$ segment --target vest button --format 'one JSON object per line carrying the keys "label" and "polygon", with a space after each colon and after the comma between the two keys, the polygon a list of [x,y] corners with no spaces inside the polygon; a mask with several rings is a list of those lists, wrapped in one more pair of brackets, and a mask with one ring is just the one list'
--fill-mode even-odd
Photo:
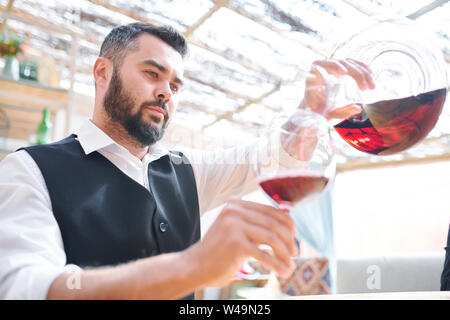
{"label": "vest button", "polygon": [[167,223],[163,222],[161,222],[159,226],[161,232],[163,232],[163,233],[167,231],[168,225]]}

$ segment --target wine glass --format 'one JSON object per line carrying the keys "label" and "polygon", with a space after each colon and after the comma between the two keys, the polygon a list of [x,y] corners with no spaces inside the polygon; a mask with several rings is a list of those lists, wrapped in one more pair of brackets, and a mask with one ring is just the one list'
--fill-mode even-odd
{"label": "wine glass", "polygon": [[270,140],[266,154],[253,163],[254,172],[260,188],[275,206],[289,210],[300,203],[316,199],[325,189],[335,174],[334,149],[332,144],[329,125],[323,116],[307,109],[299,109],[280,127],[272,129]]}
{"label": "wine glass", "polygon": [[[334,148],[332,144],[328,122],[323,116],[308,109],[299,109],[294,113],[282,125],[272,129],[266,143],[266,148],[261,148],[253,164],[254,173],[260,189],[274,206],[289,210],[300,204],[317,198],[327,187],[335,174]],[[271,271],[267,284],[264,289],[264,297],[277,297],[281,295],[275,273]],[[240,276],[248,279],[248,273]]]}

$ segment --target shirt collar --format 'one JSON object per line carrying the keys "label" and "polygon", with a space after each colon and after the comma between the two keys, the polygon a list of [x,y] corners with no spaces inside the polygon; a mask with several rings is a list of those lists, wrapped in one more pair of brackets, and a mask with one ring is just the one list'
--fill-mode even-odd
{"label": "shirt collar", "polygon": [[86,155],[116,143],[115,141],[111,139],[108,135],[95,125],[91,120],[92,119],[87,119],[80,128],[77,133],[78,139]]}
{"label": "shirt collar", "polygon": [[[80,128],[77,133],[78,139],[86,155],[99,150],[107,147],[113,145],[119,146],[120,148],[124,148],[117,143],[111,138],[102,130],[93,123],[91,119],[87,119]],[[155,160],[167,154],[168,154],[168,150],[159,143],[155,143],[149,147],[148,155],[150,155],[152,160]]]}

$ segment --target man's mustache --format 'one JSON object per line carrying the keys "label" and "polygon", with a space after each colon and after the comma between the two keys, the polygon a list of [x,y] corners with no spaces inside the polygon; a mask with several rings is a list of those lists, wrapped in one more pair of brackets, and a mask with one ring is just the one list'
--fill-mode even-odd
{"label": "man's mustache", "polygon": [[157,106],[167,111],[168,105],[167,107],[167,103],[166,103],[161,100],[156,100],[152,101],[146,101],[142,103],[142,107],[149,106]]}
{"label": "man's mustache", "polygon": [[156,100],[152,101],[147,101],[141,104],[141,109],[145,107],[154,106],[156,106],[162,108],[165,112],[166,113],[165,117],[165,121],[166,123],[169,119],[168,107],[167,103],[166,103],[161,100]]}
{"label": "man's mustache", "polygon": [[161,100],[156,100],[154,101],[147,101],[143,103],[142,102],[141,108],[147,107],[150,106],[156,106],[162,108],[166,113],[168,116],[168,107],[167,103],[166,103]]}

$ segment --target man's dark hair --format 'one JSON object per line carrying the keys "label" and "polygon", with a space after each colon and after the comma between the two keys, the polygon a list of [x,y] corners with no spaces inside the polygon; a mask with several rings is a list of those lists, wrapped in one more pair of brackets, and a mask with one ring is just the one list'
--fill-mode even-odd
{"label": "man's dark hair", "polygon": [[148,23],[130,23],[132,24],[123,25],[116,27],[105,37],[101,47],[99,56],[112,60],[115,66],[120,66],[124,59],[128,51],[138,49],[137,37],[142,34],[149,34],[157,37],[172,47],[184,58],[187,53],[187,45],[185,37],[179,32],[170,26],[158,26]]}

